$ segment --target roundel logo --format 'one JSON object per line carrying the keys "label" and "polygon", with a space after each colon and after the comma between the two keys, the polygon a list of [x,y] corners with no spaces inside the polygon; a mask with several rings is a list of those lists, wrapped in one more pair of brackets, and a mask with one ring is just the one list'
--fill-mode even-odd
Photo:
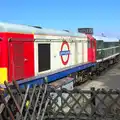
{"label": "roundel logo", "polygon": [[64,41],[61,46],[60,54],[61,60],[64,66],[65,65],[68,63],[70,55],[70,49],[69,45],[67,41]]}

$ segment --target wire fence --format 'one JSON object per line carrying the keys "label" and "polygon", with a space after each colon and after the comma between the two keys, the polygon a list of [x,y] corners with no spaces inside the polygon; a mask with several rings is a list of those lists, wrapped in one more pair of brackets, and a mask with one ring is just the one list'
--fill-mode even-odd
{"label": "wire fence", "polygon": [[23,88],[19,88],[19,87],[15,81],[14,81],[12,86],[10,86],[6,83],[5,82],[6,89],[5,91],[0,93],[0,120],[116,120],[120,119],[120,90],[112,90],[98,89],[92,88],[89,90],[83,90],[75,88],[73,89],[75,90],[68,90],[63,88],[61,89],[56,89],[52,88],[48,85],[40,86],[35,85],[33,86],[24,86]]}

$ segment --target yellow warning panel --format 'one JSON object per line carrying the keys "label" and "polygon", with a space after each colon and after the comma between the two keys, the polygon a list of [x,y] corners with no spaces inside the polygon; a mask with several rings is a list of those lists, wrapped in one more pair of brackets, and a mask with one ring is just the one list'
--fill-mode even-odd
{"label": "yellow warning panel", "polygon": [[4,84],[4,81],[7,81],[7,68],[0,68],[0,84]]}

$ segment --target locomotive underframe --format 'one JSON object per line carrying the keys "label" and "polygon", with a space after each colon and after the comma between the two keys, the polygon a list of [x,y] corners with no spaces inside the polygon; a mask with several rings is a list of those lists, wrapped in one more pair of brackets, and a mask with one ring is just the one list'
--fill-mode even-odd
{"label": "locomotive underframe", "polygon": [[110,67],[119,62],[120,58],[120,54],[117,55],[113,58],[108,59],[103,61],[97,62],[96,66],[88,68],[79,72],[73,73],[71,76],[75,78],[74,86],[80,85],[81,84],[89,80],[93,80],[94,79],[98,76],[100,76],[103,72],[107,71]]}

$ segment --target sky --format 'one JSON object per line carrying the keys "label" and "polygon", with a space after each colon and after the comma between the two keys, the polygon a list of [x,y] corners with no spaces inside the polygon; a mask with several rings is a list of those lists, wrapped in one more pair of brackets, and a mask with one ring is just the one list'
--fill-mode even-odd
{"label": "sky", "polygon": [[77,28],[88,27],[90,27],[94,29],[94,33],[97,35],[103,33],[107,36],[115,36],[120,37],[120,0],[1,0],[0,3],[0,21],[3,22],[15,23],[20,24],[35,25],[47,28],[49,28],[61,30],[66,29],[74,32],[77,31]]}

